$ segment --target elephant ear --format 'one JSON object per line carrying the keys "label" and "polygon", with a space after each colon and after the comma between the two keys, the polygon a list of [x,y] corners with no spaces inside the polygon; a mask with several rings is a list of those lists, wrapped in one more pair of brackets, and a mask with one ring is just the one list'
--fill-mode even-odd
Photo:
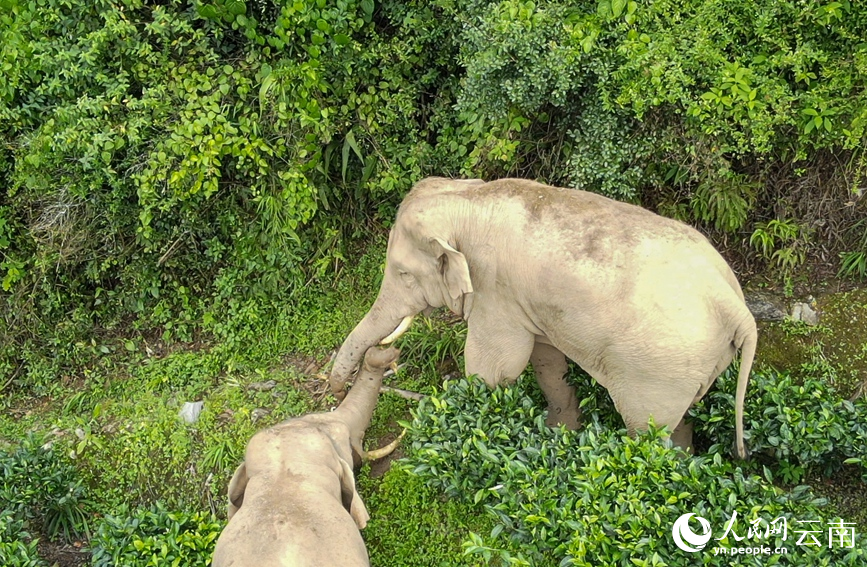
{"label": "elephant ear", "polygon": [[453,311],[459,314],[463,314],[463,296],[473,292],[473,288],[466,258],[462,253],[452,247],[444,240],[440,238],[433,238],[432,243],[435,254],[438,258],[440,271],[451,299]]}
{"label": "elephant ear", "polygon": [[363,502],[356,489],[354,475],[351,467],[348,462],[338,456],[339,463],[341,468],[340,480],[342,505],[350,514],[359,529],[364,529],[369,519],[369,515]]}
{"label": "elephant ear", "polygon": [[228,497],[229,503],[227,516],[230,521],[235,513],[239,510],[243,503],[246,488],[248,479],[245,462],[243,462],[237,468],[228,486]]}

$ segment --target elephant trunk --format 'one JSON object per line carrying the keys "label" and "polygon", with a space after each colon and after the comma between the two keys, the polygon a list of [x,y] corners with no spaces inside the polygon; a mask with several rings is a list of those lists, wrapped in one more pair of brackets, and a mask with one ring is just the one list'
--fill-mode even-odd
{"label": "elephant trunk", "polygon": [[349,427],[352,447],[360,448],[366,430],[369,425],[378,397],[385,369],[397,360],[399,353],[398,349],[391,347],[384,349],[373,347],[367,351],[362,368],[355,380],[353,386],[343,402],[333,413]]}
{"label": "elephant trunk", "polygon": [[380,343],[383,339],[388,338],[395,340],[399,334],[394,331],[404,331],[407,318],[400,314],[391,314],[389,310],[383,309],[379,306],[379,299],[346,339],[336,355],[330,377],[330,385],[332,392],[339,401],[345,394],[345,384],[353,370],[361,360],[365,353],[370,347]]}

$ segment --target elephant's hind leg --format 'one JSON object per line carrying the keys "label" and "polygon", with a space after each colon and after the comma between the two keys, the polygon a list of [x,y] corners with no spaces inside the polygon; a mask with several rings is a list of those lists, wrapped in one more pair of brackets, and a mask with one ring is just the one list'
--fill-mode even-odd
{"label": "elephant's hind leg", "polygon": [[684,416],[675,428],[670,437],[671,440],[674,445],[683,449],[686,453],[691,455],[694,453],[693,442],[693,426],[691,421],[689,421],[686,413]]}
{"label": "elephant's hind leg", "polygon": [[548,402],[548,415],[546,419],[546,425],[553,427],[562,424],[571,429],[577,429],[581,422],[581,413],[576,395],[575,388],[566,382],[565,377],[567,370],[567,364],[565,355],[553,346],[536,341],[530,358],[537,380]]}
{"label": "elephant's hind leg", "polygon": [[673,384],[663,387],[651,384],[630,384],[628,388],[613,391],[609,389],[616,408],[623,418],[629,434],[633,436],[639,431],[646,431],[649,419],[652,415],[656,427],[667,426],[671,433],[670,438],[673,443],[687,452],[691,452],[692,438],[692,426],[683,420],[696,395],[696,390],[686,391],[684,384]]}

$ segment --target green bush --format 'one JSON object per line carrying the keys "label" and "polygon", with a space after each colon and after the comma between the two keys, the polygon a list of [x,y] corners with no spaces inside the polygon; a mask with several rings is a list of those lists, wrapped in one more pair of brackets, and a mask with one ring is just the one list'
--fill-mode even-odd
{"label": "green bush", "polygon": [[[751,375],[745,407],[745,440],[754,458],[766,461],[780,478],[787,483],[797,483],[813,470],[829,475],[839,470],[847,459],[859,459],[864,463],[865,481],[867,481],[867,404],[863,398],[854,402],[841,398],[826,379],[816,379],[808,376],[796,381],[789,373],[755,372]],[[689,411],[695,424],[695,432],[699,437],[719,444],[720,448],[732,447],[734,442],[734,399],[737,377],[732,368],[718,378],[716,385],[701,402]]]}
{"label": "green bush", "polygon": [[37,551],[37,540],[31,538],[30,534],[24,531],[24,522],[20,519],[16,519],[15,514],[10,510],[1,510],[0,515],[0,563],[6,567],[46,567],[47,563],[39,557]]}
{"label": "green bush", "polygon": [[0,510],[8,511],[16,521],[24,521],[34,529],[52,538],[62,538],[67,541],[86,536],[89,532],[89,516],[92,506],[86,489],[74,466],[50,448],[46,448],[36,436],[29,435],[12,451],[0,451]]}
{"label": "green bush", "polygon": [[[736,510],[741,518],[733,527],[743,535],[755,520],[762,526],[782,515],[794,527],[795,521],[816,520],[825,523],[832,518],[821,512],[822,501],[814,498],[806,486],[787,492],[727,461],[719,454],[686,458],[657,440],[663,432],[653,430],[637,439],[626,437],[625,431],[600,426],[596,414],[585,412],[589,422],[582,432],[548,429],[539,403],[525,392],[526,378],[511,388],[488,390],[480,380],[447,382],[442,393],[420,403],[411,426],[412,454],[405,464],[432,486],[451,495],[483,504],[498,521],[490,540],[502,534],[519,543],[525,560],[538,553],[552,553],[562,560],[561,565],[693,565],[696,558],[676,548],[671,538],[671,526],[680,515],[691,512],[708,519],[715,530],[723,528]],[[779,564],[861,565],[867,556],[867,548],[857,543],[854,549],[820,549],[801,547],[779,558]],[[713,555],[709,549],[700,559],[706,565],[753,564],[754,558],[733,561],[729,556]],[[498,546],[480,545],[478,540],[468,548],[482,553]],[[765,542],[772,547],[784,545],[780,534]],[[727,546],[749,545],[729,538],[723,542]]]}
{"label": "green bush", "polygon": [[[525,176],[633,200],[721,232],[758,228],[757,243],[775,220],[820,228],[762,246],[761,258],[785,267],[799,263],[809,246],[827,240],[843,256],[842,273],[858,276],[864,249],[860,200],[838,212],[798,208],[826,184],[844,192],[863,176],[867,62],[867,9],[856,3],[678,0],[643,3],[630,0],[405,2],[361,0],[279,2],[261,0],[94,3],[6,1],[0,7],[0,182],[7,189],[0,207],[0,333],[0,380],[38,392],[51,391],[56,377],[116,348],[105,339],[120,329],[167,340],[197,340],[201,330],[234,345],[255,339],[255,322],[275,316],[305,282],[326,276],[350,257],[347,242],[392,219],[401,195],[422,175]],[[839,215],[822,224],[808,215]]]}
{"label": "green bush", "polygon": [[192,513],[170,512],[158,504],[148,509],[139,509],[131,512],[124,507],[114,514],[105,516],[100,522],[90,543],[93,567],[113,567],[120,565],[127,567],[197,566],[206,567],[210,565],[217,539],[224,525],[210,514],[198,512]]}

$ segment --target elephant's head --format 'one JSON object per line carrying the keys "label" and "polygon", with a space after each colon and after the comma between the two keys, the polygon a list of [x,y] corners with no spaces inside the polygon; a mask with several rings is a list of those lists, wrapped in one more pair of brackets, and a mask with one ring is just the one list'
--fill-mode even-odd
{"label": "elephant's head", "polygon": [[339,400],[343,395],[345,383],[367,349],[373,345],[391,342],[401,335],[409,326],[414,316],[421,312],[427,313],[434,308],[445,306],[458,315],[467,316],[473,288],[467,259],[460,250],[461,228],[455,224],[456,212],[445,195],[484,182],[480,180],[450,180],[439,178],[429,178],[416,185],[403,201],[394,225],[389,235],[385,273],[377,299],[369,311],[344,342],[335,359],[330,379],[331,389]]}
{"label": "elephant's head", "polygon": [[399,350],[393,347],[385,348],[372,347],[366,352],[363,367],[344,402],[333,412],[310,414],[291,419],[258,433],[246,447],[246,460],[235,471],[228,488],[229,503],[228,516],[230,520],[243,504],[250,475],[267,471],[285,471],[284,461],[319,463],[327,465],[336,472],[340,482],[343,504],[361,529],[367,521],[367,513],[355,487],[352,467],[363,460],[371,460],[384,457],[396,448],[399,438],[389,446],[365,453],[362,448],[364,435],[370,423],[376,404],[385,369],[397,362]]}

